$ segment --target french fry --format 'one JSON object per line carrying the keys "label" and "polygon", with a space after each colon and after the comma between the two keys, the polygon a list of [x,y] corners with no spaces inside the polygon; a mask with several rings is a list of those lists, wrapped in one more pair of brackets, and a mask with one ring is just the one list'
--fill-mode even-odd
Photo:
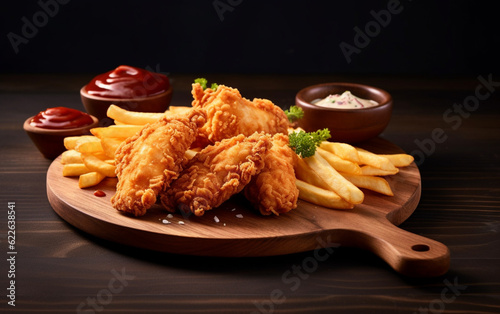
{"label": "french fry", "polygon": [[384,157],[368,151],[360,148],[355,149],[359,152],[358,153],[360,164],[368,165],[377,168],[389,171],[396,171],[397,173],[397,168],[390,162],[388,158]]}
{"label": "french fry", "polygon": [[386,158],[396,167],[404,167],[408,166],[414,161],[414,157],[410,155],[406,154],[380,154],[379,156],[385,157]]}
{"label": "french fry", "polygon": [[189,110],[191,109],[191,107],[181,106],[169,106],[169,109],[164,113],[169,114],[180,114],[184,113]]}
{"label": "french fry", "polygon": [[341,175],[346,178],[350,182],[358,187],[368,189],[385,195],[392,196],[394,195],[388,182],[384,178],[373,176],[355,175],[343,173]]}
{"label": "french fry", "polygon": [[67,150],[75,149],[75,147],[79,144],[84,142],[85,141],[94,141],[98,140],[94,137],[96,136],[88,135],[84,135],[80,136],[75,136],[65,137],[64,140],[64,145]]}
{"label": "french fry", "polygon": [[67,150],[62,153],[61,159],[61,163],[64,165],[64,164],[83,163],[83,160],[81,156],[81,153],[75,150],[71,149],[72,150]]}
{"label": "french fry", "polygon": [[77,143],[75,147],[75,150],[81,153],[93,153],[102,152],[103,150],[101,143],[101,142],[97,137],[96,139],[98,140],[94,141],[77,141]]}
{"label": "french fry", "polygon": [[317,152],[334,168],[338,171],[341,172],[356,174],[361,174],[361,169],[359,165],[358,164],[348,160],[344,159],[341,158],[336,155],[321,148],[317,148]]}
{"label": "french fry", "polygon": [[115,105],[109,105],[107,112],[107,116],[112,119],[120,121],[121,123],[133,125],[144,125],[148,123],[152,123],[158,121],[165,114],[163,113],[140,112],[130,111],[122,108]]}
{"label": "french fry", "polygon": [[115,171],[116,167],[115,166],[105,162],[105,155],[99,156],[95,154],[82,154],[83,161],[86,167],[90,169],[91,171],[98,172],[108,177],[116,177]]}
{"label": "french fry", "polygon": [[131,125],[126,123],[115,119],[114,121],[113,119],[114,125]]}
{"label": "french fry", "polygon": [[295,172],[296,178],[310,184],[320,188],[328,190],[329,188],[327,183],[310,168],[302,158],[297,158],[297,160],[294,168]]}
{"label": "french fry", "polygon": [[72,163],[70,164],[65,164],[63,167],[62,171],[62,175],[65,177],[78,176],[91,172],[83,163]]}
{"label": "french fry", "polygon": [[298,132],[297,133],[301,131],[302,131],[306,132],[305,131],[303,128],[299,127],[290,127],[289,125],[287,132],[288,130],[288,134],[290,134],[294,132]]}
{"label": "french fry", "polygon": [[88,172],[90,173],[83,174],[79,176],[79,180],[78,185],[79,183],[79,188],[85,188],[97,185],[98,184],[106,177],[105,175],[98,172]]}
{"label": "french fry", "polygon": [[192,149],[188,149],[185,153],[185,158],[188,160],[192,159],[198,152],[198,151]]}
{"label": "french fry", "polygon": [[123,138],[127,138],[134,135],[144,127],[141,125],[112,125],[108,127],[100,127],[91,129],[90,132],[95,136],[100,139],[108,137]]}
{"label": "french fry", "polygon": [[358,154],[358,152],[355,147],[345,143],[333,142],[323,141],[319,147],[334,154],[338,156],[343,159],[351,161],[355,163],[359,163],[360,162]]}
{"label": "french fry", "polygon": [[399,170],[398,168],[393,168],[395,169],[391,171],[377,168],[370,166],[367,165],[360,167],[361,171],[361,175],[378,176],[382,176],[398,174]]}
{"label": "french fry", "polygon": [[103,151],[106,156],[110,158],[114,158],[115,156],[116,151],[120,145],[125,139],[123,138],[105,137],[101,139],[101,143]]}
{"label": "french fry", "polygon": [[303,200],[310,202],[317,205],[326,207],[330,208],[341,209],[351,209],[355,206],[342,199],[339,195],[332,191],[323,189],[316,186],[308,183],[304,181],[296,179],[296,185],[299,191],[299,197]]}
{"label": "french fry", "polygon": [[359,204],[363,202],[364,196],[363,192],[357,187],[346,179],[341,175],[317,152],[315,155],[304,159],[307,165],[309,165],[316,174],[322,178],[324,182],[328,184],[328,188],[336,193],[345,200],[353,204]]}

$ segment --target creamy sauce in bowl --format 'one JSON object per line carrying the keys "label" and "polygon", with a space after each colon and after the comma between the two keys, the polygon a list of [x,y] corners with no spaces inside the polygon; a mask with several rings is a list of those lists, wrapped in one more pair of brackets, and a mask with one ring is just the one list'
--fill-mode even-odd
{"label": "creamy sauce in bowl", "polygon": [[313,104],[320,107],[340,109],[359,109],[377,106],[379,103],[375,101],[371,100],[364,99],[354,96],[350,91],[346,91],[341,94],[334,94],[330,95],[323,99],[319,99],[312,101],[312,105]]}

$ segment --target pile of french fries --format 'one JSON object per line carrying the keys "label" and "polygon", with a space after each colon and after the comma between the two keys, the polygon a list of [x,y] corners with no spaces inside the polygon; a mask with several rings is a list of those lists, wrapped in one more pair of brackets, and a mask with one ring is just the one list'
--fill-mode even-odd
{"label": "pile of french fries", "polygon": [[[295,166],[296,178],[296,184],[299,190],[299,198],[314,204],[330,208],[343,209],[350,209],[364,201],[364,194],[361,189],[366,189],[390,196],[394,195],[385,176],[397,174],[400,168],[410,165],[413,161],[413,156],[405,154],[397,154],[387,155],[377,154],[343,143],[323,141],[313,157],[298,158]],[[107,116],[114,120],[114,125],[90,129],[92,134],[65,138],[64,143],[67,150],[62,154],[61,161],[63,165],[63,176],[79,177],[79,188],[88,188],[98,184],[107,177],[116,177],[115,152],[121,143],[141,130],[145,124],[155,122],[165,115],[181,113],[190,107],[177,107],[171,106],[165,113],[152,113],[128,111],[112,104],[107,111]],[[194,155],[196,151],[188,151],[187,155]]]}
{"label": "pile of french fries", "polygon": [[315,155],[305,158],[299,158],[295,169],[296,173],[296,184],[299,190],[299,198],[315,204],[330,208],[343,209],[351,209],[357,204],[361,204],[365,198],[362,189],[370,190],[393,197],[393,191],[384,176],[398,174],[399,168],[410,165],[413,161],[413,156],[405,154],[376,154],[360,148],[344,143],[323,141],[317,149]]}
{"label": "pile of french fries", "polygon": [[85,188],[94,186],[98,184],[107,177],[116,177],[115,170],[115,153],[119,145],[129,137],[132,136],[141,130],[145,124],[157,121],[164,115],[172,115],[190,109],[187,107],[181,107],[171,106],[165,113],[154,113],[129,111],[121,108],[115,105],[111,105],[108,109],[107,116],[114,120],[114,124],[107,127],[99,127],[91,129],[91,135],[68,137],[64,138],[64,143],[66,150],[61,157],[61,162],[63,165],[63,176],[70,177],[79,177],[78,184],[80,188]]}

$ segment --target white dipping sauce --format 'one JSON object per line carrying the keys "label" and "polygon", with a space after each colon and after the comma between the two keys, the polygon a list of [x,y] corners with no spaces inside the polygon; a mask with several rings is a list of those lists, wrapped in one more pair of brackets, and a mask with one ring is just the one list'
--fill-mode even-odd
{"label": "white dipping sauce", "polygon": [[354,96],[350,91],[346,91],[342,94],[338,94],[330,95],[323,99],[318,99],[311,102],[315,105],[322,107],[344,109],[356,109],[372,107],[378,105],[378,102],[371,100],[364,99]]}

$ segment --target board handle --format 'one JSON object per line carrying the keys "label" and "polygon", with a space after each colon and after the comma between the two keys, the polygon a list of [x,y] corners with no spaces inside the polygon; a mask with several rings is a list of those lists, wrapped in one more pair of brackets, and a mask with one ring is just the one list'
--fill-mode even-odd
{"label": "board handle", "polygon": [[[450,253],[448,247],[439,242],[401,229],[391,223],[387,220],[376,220],[378,223],[372,221],[373,225],[369,228],[363,230],[359,229],[355,231],[358,234],[354,237],[350,237],[351,241],[345,241],[354,246],[366,249],[376,254],[389,264],[394,270],[406,276],[413,277],[435,277],[443,275],[448,271],[450,263]],[[351,239],[358,239],[354,241]]]}

